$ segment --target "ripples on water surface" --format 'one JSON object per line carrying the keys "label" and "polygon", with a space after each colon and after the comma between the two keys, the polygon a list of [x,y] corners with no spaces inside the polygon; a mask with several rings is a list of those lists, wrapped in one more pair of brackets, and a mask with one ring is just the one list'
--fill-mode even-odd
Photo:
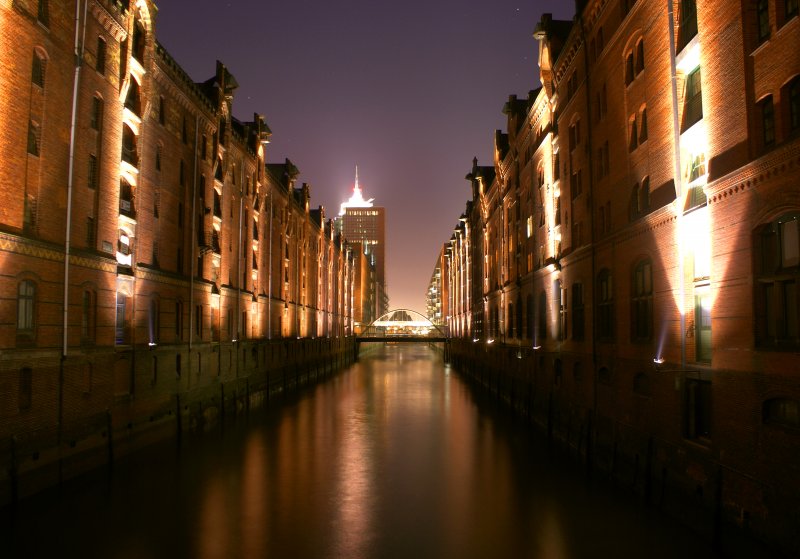
{"label": "ripples on water surface", "polygon": [[710,557],[710,550],[704,542],[629,496],[613,493],[601,484],[588,485],[579,467],[552,455],[521,421],[515,423],[490,401],[475,395],[427,346],[385,346],[333,379],[283,400],[280,406],[252,411],[248,418],[185,442],[178,452],[171,443],[146,450],[117,464],[111,476],[102,470],[21,503],[13,519],[5,511],[0,534],[18,557],[181,558],[273,557],[278,558],[572,558],[595,557],[639,558]]}

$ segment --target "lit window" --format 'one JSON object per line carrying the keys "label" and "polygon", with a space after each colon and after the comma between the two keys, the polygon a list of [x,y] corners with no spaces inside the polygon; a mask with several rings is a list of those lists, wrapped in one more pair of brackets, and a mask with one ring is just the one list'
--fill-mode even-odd
{"label": "lit window", "polygon": [[701,69],[699,67],[686,76],[683,119],[681,132],[684,132],[703,117],[702,95],[701,76]]}
{"label": "lit window", "polygon": [[35,325],[34,311],[35,311],[36,286],[32,280],[24,280],[18,284],[17,313],[17,334],[29,337],[33,336]]}

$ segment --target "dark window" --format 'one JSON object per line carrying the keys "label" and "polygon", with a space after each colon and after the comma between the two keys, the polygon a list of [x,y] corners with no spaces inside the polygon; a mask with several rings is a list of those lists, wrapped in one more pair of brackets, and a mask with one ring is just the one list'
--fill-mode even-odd
{"label": "dark window", "polygon": [[141,63],[144,63],[145,40],[146,35],[143,24],[137,20],[134,25],[132,48],[132,56]]}
{"label": "dark window", "polygon": [[636,72],[637,76],[641,71],[642,72],[645,66],[643,40],[639,40],[636,46]]}
{"label": "dark window", "polygon": [[679,32],[678,51],[682,50],[697,34],[697,19],[696,4],[695,0],[681,0],[680,9],[680,23]]}
{"label": "dark window", "polygon": [[766,148],[775,144],[775,129],[774,108],[772,96],[769,96],[759,103],[760,107],[762,127],[762,138],[763,144]]}
{"label": "dark window", "polygon": [[762,410],[763,416],[764,423],[776,424],[793,428],[800,428],[800,401],[794,399],[778,397],[770,399],[764,402]]}
{"label": "dark window", "polygon": [[182,137],[182,141],[185,145],[188,141],[188,136],[187,121],[185,115],[182,120],[182,131],[181,133]]}
{"label": "dark window", "polygon": [[202,135],[201,139],[200,148],[201,151],[200,156],[201,160],[205,160],[207,156],[207,139],[206,135]]}
{"label": "dark window", "polygon": [[768,0],[758,0],[757,5],[757,14],[758,36],[759,43],[768,39],[770,35],[769,10],[769,4]]}
{"label": "dark window", "polygon": [[646,341],[652,339],[653,323],[653,297],[652,274],[652,265],[648,259],[639,263],[634,269],[632,303],[632,339],[635,341]]}
{"label": "dark window", "polygon": [[131,78],[124,106],[136,115],[141,117],[141,102],[138,82]]}
{"label": "dark window", "polygon": [[18,286],[17,313],[17,333],[25,336],[32,337],[34,333],[35,325],[35,310],[36,286],[34,282],[30,280],[22,280]]}
{"label": "dark window", "polygon": [[43,57],[40,56],[38,52],[34,51],[32,61],[32,83],[42,88],[45,86],[45,79],[46,63]]}
{"label": "dark window", "polygon": [[695,295],[695,318],[694,316],[695,325],[696,361],[701,362],[710,363],[712,358],[711,343],[711,298],[707,288],[699,288]]}
{"label": "dark window", "polygon": [[102,123],[103,109],[103,101],[98,97],[93,97],[90,118],[90,125],[92,129],[99,131],[101,127]]}
{"label": "dark window", "polygon": [[86,243],[87,247],[94,250],[96,243],[96,226],[94,217],[87,217],[87,222]]}
{"label": "dark window", "polygon": [[642,181],[641,187],[639,191],[638,201],[638,213],[643,214],[648,213],[650,208],[650,196],[649,177],[645,177]]}
{"label": "dark window", "polygon": [[38,0],[37,18],[39,22],[45,25],[49,25],[49,0]]}
{"label": "dark window", "polygon": [[701,77],[701,69],[699,67],[686,76],[683,120],[680,132],[684,132],[703,117]]}
{"label": "dark window", "polygon": [[647,117],[647,112],[646,108],[642,108],[640,115],[640,127],[638,139],[640,144],[644,142],[648,138]]}
{"label": "dark window", "polygon": [[572,306],[573,310],[572,329],[572,338],[575,340],[580,340],[584,339],[584,325],[585,315],[583,291],[583,287],[581,283],[574,283],[572,287]]}
{"label": "dark window", "polygon": [[97,45],[96,59],[96,63],[95,70],[101,74],[105,74],[106,56],[106,43],[104,39],[98,36]]}
{"label": "dark window", "polygon": [[149,343],[157,343],[160,338],[160,306],[158,300],[152,298],[150,301],[148,317],[149,337]]}
{"label": "dark window", "polygon": [[179,185],[184,186],[185,186],[185,164],[183,160],[181,160],[179,164]]}
{"label": "dark window", "polygon": [[634,57],[633,52],[629,52],[626,57],[625,68],[625,84],[628,85],[633,81],[634,77]]}
{"label": "dark window", "polygon": [[793,132],[800,130],[800,76],[794,78],[788,87],[789,109],[789,119],[790,131]]}
{"label": "dark window", "polygon": [[779,348],[795,348],[800,346],[800,315],[798,297],[798,285],[800,278],[800,214],[793,213],[784,215],[757,230],[755,239],[756,259],[756,295],[755,299],[756,333],[756,341],[760,346]]}
{"label": "dark window", "polygon": [[597,309],[598,310],[597,323],[598,337],[601,339],[612,339],[614,334],[613,321],[614,317],[613,292],[612,276],[608,270],[602,270],[598,276],[597,285],[598,290],[597,295],[598,304]]}
{"label": "dark window", "polygon": [[175,332],[175,340],[179,341],[183,339],[183,304],[179,301],[175,301],[175,316],[174,320]]}
{"label": "dark window", "polygon": [[155,167],[156,171],[161,171],[161,167],[162,151],[163,151],[162,146],[158,145],[156,148],[155,161]]}
{"label": "dark window", "polygon": [[135,203],[133,189],[129,182],[123,177],[120,181],[119,204],[121,214],[134,218],[135,218]]}
{"label": "dark window", "polygon": [[634,115],[629,122],[629,131],[630,135],[629,142],[629,151],[635,150],[638,146],[638,140],[637,125],[636,116]]}
{"label": "dark window", "polygon": [[119,345],[127,343],[128,339],[127,317],[126,314],[127,298],[124,293],[117,293],[116,306],[115,329],[115,343]]}
{"label": "dark window", "polygon": [[685,408],[685,436],[689,439],[707,439],[711,437],[712,393],[711,382],[697,379],[686,379]]}
{"label": "dark window", "polygon": [[648,397],[652,395],[652,391],[650,377],[646,373],[642,372],[638,372],[634,377],[633,384],[633,392],[641,396]]}
{"label": "dark window", "polygon": [[29,120],[28,136],[27,143],[27,152],[32,155],[39,156],[40,152],[40,126],[36,122]]}
{"label": "dark window", "polygon": [[785,0],[785,19],[788,20],[793,17],[798,15],[798,4],[799,4],[798,0]]}

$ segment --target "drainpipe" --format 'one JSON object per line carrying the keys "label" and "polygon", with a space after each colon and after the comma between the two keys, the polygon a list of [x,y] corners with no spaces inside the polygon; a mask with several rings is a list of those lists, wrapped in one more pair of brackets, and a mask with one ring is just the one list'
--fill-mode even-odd
{"label": "drainpipe", "polygon": [[193,168],[192,209],[192,222],[190,234],[191,246],[190,281],[190,303],[189,307],[190,315],[188,349],[189,353],[187,363],[189,373],[191,373],[192,343],[194,332],[194,284],[196,260],[196,251],[195,249],[197,241],[196,237],[196,205],[198,174],[197,143],[198,145],[199,124],[200,116],[196,115]]}
{"label": "drainpipe", "polygon": [[667,0],[667,7],[669,34],[670,64],[673,131],[674,157],[674,179],[676,198],[676,215],[679,235],[678,242],[679,261],[678,266],[679,279],[680,321],[680,336],[681,366],[684,370],[686,366],[686,329],[685,308],[684,259],[683,248],[681,240],[683,211],[681,206],[682,198],[681,164],[680,159],[680,132],[678,112],[677,78],[676,57],[674,8],[674,0]]}
{"label": "drainpipe", "polygon": [[[85,35],[87,3],[84,1],[83,14],[83,25],[81,30],[81,0],[76,0],[74,48],[74,57],[75,69],[73,83],[72,108],[70,130],[66,217],[64,275],[63,308],[63,328],[62,351],[59,370],[58,405],[58,439],[59,455],[63,424],[63,409],[64,367],[68,351],[68,320],[69,298],[69,274],[72,198],[74,177],[75,141],[77,115],[78,93],[83,53],[83,40]],[[59,457],[59,479],[61,476],[61,461]]]}
{"label": "drainpipe", "polygon": [[271,319],[272,299],[272,270],[273,266],[272,255],[272,246],[273,240],[272,236],[273,218],[273,199],[272,201],[273,194],[272,189],[270,186],[269,195],[269,243],[268,256],[269,260],[268,269],[268,296],[267,300],[268,304],[268,339],[272,339]]}

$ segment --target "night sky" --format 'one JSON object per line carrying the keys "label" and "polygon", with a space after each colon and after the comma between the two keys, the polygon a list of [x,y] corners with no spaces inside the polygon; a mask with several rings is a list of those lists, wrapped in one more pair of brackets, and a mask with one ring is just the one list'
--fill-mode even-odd
{"label": "night sky", "polygon": [[401,3],[376,0],[243,0],[227,2],[216,0],[161,0],[156,23],[157,38],[196,82],[212,77],[217,59],[226,64],[240,85],[234,99],[234,115],[241,120],[251,120],[253,113],[263,114],[274,134],[267,150],[267,162],[282,162],[287,156],[302,171],[298,181],[311,184],[312,207],[323,205],[331,218],[352,192],[356,163],[364,196],[387,209],[387,271],[390,308],[411,308],[424,313],[427,287],[441,244],[448,240],[471,192],[465,178],[475,155],[484,166],[492,163],[494,130],[506,128],[502,108],[510,93],[522,97],[538,86],[537,43],[531,35],[542,13],[551,12],[556,19],[572,19],[574,2],[547,0],[407,0]]}

